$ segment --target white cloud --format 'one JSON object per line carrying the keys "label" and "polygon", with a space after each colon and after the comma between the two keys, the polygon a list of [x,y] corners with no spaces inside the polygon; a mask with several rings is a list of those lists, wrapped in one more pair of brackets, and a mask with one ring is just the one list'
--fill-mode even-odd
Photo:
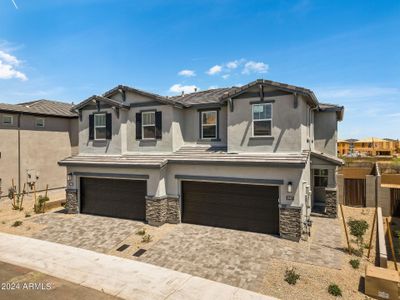
{"label": "white cloud", "polygon": [[191,70],[190,70],[184,69],[186,70],[180,70],[182,71],[178,72],[178,75],[186,77],[192,77],[196,76],[196,75],[195,71]]}
{"label": "white cloud", "polygon": [[239,61],[237,60],[229,62],[226,64],[227,68],[232,69],[236,69],[239,65]]}
{"label": "white cloud", "polygon": [[387,87],[361,86],[354,86],[352,87],[335,87],[321,88],[317,88],[317,95],[322,98],[331,99],[351,99],[379,97],[388,96],[400,96],[400,89],[398,88]]}
{"label": "white cloud", "polygon": [[222,76],[223,79],[228,79],[230,76],[230,74],[225,74],[223,75]]}
{"label": "white cloud", "polygon": [[214,65],[216,66],[211,67],[207,72],[208,75],[212,75],[220,73],[222,70],[222,66],[218,65]]}
{"label": "white cloud", "polygon": [[169,91],[173,93],[180,93],[182,92],[187,93],[191,93],[199,90],[199,88],[197,86],[193,85],[187,85],[175,84],[170,87]]}
{"label": "white cloud", "polygon": [[20,61],[14,56],[10,54],[0,50],[0,60],[13,65],[19,65],[20,63]]}
{"label": "white cloud", "polygon": [[8,53],[1,50],[0,51],[0,79],[9,79],[16,78],[25,81],[28,79],[26,75],[20,71],[16,70],[16,68],[21,62],[14,56]]}
{"label": "white cloud", "polygon": [[269,68],[270,67],[266,64],[262,62],[261,62],[250,61],[246,62],[242,71],[242,74],[261,73],[267,73]]}

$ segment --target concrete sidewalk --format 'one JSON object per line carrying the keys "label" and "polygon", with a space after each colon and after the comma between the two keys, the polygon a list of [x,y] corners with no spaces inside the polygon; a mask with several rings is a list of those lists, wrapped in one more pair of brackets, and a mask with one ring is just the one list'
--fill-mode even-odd
{"label": "concrete sidewalk", "polygon": [[231,286],[183,273],[140,262],[99,253],[87,250],[10,234],[0,233],[0,261],[36,270],[71,282],[102,291],[108,294],[127,299],[170,299],[188,299],[237,299],[270,300],[277,298],[266,296]]}

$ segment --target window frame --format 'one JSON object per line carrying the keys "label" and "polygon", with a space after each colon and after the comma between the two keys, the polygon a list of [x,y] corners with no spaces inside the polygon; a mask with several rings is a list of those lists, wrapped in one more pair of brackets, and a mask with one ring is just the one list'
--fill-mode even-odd
{"label": "window frame", "polygon": [[[327,187],[329,184],[329,169],[317,169],[313,169],[313,175],[314,183],[314,187]],[[325,179],[326,177],[326,186],[324,185],[316,185],[316,177],[321,178],[319,179],[323,178]],[[321,174],[321,171],[325,171],[326,170],[326,175]],[[321,181],[320,179],[319,181]]]}
{"label": "window frame", "polygon": [[[205,140],[214,140],[218,139],[218,116],[218,111],[216,110],[202,110],[204,111],[200,111],[200,139]],[[203,124],[203,114],[206,113],[215,113],[215,124]],[[203,127],[209,127],[213,126],[215,127],[215,136],[213,137],[204,137]]]}
{"label": "window frame", "polygon": [[[11,126],[14,124],[14,117],[13,115],[5,114],[3,115],[2,116],[2,125]],[[11,122],[10,123],[6,123],[5,120],[6,117],[10,117],[11,118]]]}
{"label": "window frame", "polygon": [[[100,113],[97,113],[93,114],[93,118],[94,118],[93,122],[94,138],[95,141],[105,141],[107,138],[107,134],[105,131],[105,137],[103,138],[97,138],[97,128],[104,128],[106,132],[107,130],[106,131],[107,121],[106,119],[108,117],[105,115],[108,115],[104,112]],[[103,115],[105,120],[105,122],[104,126],[102,125],[96,125],[96,117]]]}
{"label": "window frame", "polygon": [[[141,114],[141,126],[142,136],[142,140],[156,140],[156,111],[154,110],[150,111],[142,111]],[[152,124],[144,124],[144,114],[153,114],[154,116],[154,123]],[[144,132],[144,127],[154,127],[154,137],[150,137],[146,138]]]}
{"label": "window frame", "polygon": [[[272,136],[273,120],[273,107],[272,103],[256,103],[252,104],[252,137],[258,138],[259,137],[270,137]],[[254,122],[257,121],[270,121],[271,125],[271,134],[269,135],[255,135],[254,132]],[[271,116],[270,118],[262,119],[254,119],[254,107],[259,105],[269,105],[270,107],[271,112]]]}
{"label": "window frame", "polygon": [[[35,127],[40,128],[44,128],[45,126],[45,118],[40,117],[36,117],[38,118],[35,118]],[[41,126],[39,126],[37,122],[39,120],[43,120],[43,125]]]}

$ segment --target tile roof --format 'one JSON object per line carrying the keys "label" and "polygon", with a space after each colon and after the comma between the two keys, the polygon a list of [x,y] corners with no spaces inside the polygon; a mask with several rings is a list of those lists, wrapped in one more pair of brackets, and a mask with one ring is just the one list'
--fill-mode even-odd
{"label": "tile roof", "polygon": [[42,99],[38,100],[16,104],[10,104],[0,103],[0,111],[4,111],[8,112],[41,115],[55,116],[62,117],[66,117],[70,118],[77,117],[77,114],[70,111],[73,105],[68,103],[63,102]]}
{"label": "tile roof", "polygon": [[206,90],[182,95],[176,96],[169,98],[173,101],[175,101],[184,105],[185,106],[189,106],[198,104],[215,103],[219,103],[220,100],[223,95],[236,88],[233,87],[227,88],[222,88]]}
{"label": "tile roof", "polygon": [[219,148],[214,149],[200,146],[194,147],[183,147],[176,152],[172,153],[147,154],[121,155],[78,155],[67,158],[59,162],[60,165],[74,165],[97,166],[97,165],[115,167],[129,167],[133,166],[138,167],[161,167],[168,163],[179,164],[195,164],[199,163],[206,164],[226,164],[224,163],[243,165],[278,166],[301,167],[306,164],[309,154],[308,152],[298,153],[228,153]]}

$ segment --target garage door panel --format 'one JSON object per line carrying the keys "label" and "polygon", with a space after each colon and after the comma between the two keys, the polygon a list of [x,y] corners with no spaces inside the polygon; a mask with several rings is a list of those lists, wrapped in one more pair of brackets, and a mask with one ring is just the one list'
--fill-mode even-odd
{"label": "garage door panel", "polygon": [[130,219],[141,220],[145,220],[145,207],[146,185],[146,181],[115,179],[91,178],[81,178],[81,212],[91,214]]}
{"label": "garage door panel", "polygon": [[184,181],[182,184],[183,206],[182,217],[183,222],[212,226],[267,233],[278,233],[279,229],[279,210],[278,206],[279,192],[279,187],[256,185],[219,183],[201,182],[189,182]]}

